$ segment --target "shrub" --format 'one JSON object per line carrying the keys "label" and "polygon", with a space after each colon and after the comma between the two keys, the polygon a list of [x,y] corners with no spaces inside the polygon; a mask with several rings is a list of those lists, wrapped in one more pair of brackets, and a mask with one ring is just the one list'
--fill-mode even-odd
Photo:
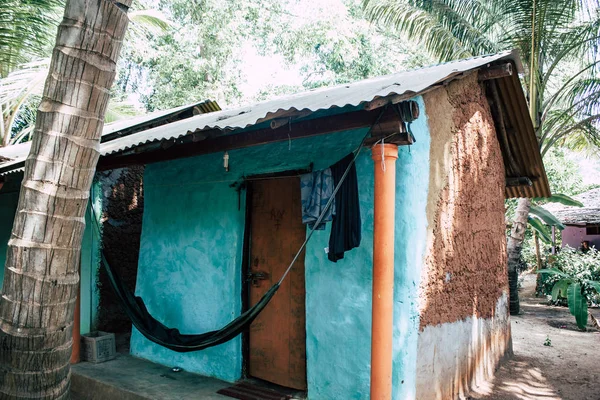
{"label": "shrub", "polygon": [[[593,247],[586,253],[583,253],[577,250],[567,246],[565,247],[555,255],[548,255],[547,268],[555,268],[561,271],[577,280],[582,282],[586,280],[596,281],[600,281],[600,251]],[[556,274],[548,273],[541,273],[540,287],[539,290],[540,294],[551,295],[555,283],[562,278]],[[591,286],[584,283],[584,290],[596,305],[600,304],[600,300]]]}
{"label": "shrub", "polygon": [[554,302],[563,302],[567,298],[570,311],[576,318],[579,328],[585,329],[588,315],[587,311],[588,303],[598,303],[600,288],[600,253],[594,248],[585,253],[566,247],[556,255],[549,257],[548,262],[549,268],[540,270],[541,280],[541,287],[545,294],[551,294]]}

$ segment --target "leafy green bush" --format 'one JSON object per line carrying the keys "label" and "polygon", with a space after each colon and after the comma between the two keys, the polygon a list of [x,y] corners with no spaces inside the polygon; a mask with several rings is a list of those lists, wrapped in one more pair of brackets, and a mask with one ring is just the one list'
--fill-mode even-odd
{"label": "leafy green bush", "polygon": [[569,247],[565,247],[556,255],[549,257],[548,264],[550,268],[537,271],[541,275],[540,286],[545,294],[551,294],[553,302],[560,302],[567,299],[570,311],[576,318],[578,326],[583,330],[587,324],[587,313],[588,303],[599,304],[600,282],[600,252],[593,248],[584,254]]}
{"label": "leafy green bush", "polygon": [[[596,281],[600,281],[600,252],[595,248],[591,248],[587,253],[583,253],[568,246],[563,248],[555,255],[548,255],[547,268],[555,268],[580,281],[589,280]],[[561,278],[555,274],[541,273],[541,286],[544,288],[540,294],[551,295],[553,286]],[[588,293],[592,294],[591,288],[587,287]]]}

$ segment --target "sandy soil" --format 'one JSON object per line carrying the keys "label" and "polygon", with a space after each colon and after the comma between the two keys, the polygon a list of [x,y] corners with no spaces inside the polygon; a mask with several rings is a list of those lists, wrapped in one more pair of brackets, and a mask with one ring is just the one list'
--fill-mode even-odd
{"label": "sandy soil", "polygon": [[[521,292],[521,315],[511,317],[514,356],[502,364],[498,370],[495,378],[488,386],[476,388],[476,392],[471,394],[470,399],[504,400],[600,400],[600,331],[589,324],[587,333],[577,329],[574,318],[565,307],[548,306],[544,298],[535,298],[535,275],[528,274],[524,276]],[[600,318],[600,309],[591,309],[596,318]],[[551,346],[543,346],[547,338],[551,341]]]}

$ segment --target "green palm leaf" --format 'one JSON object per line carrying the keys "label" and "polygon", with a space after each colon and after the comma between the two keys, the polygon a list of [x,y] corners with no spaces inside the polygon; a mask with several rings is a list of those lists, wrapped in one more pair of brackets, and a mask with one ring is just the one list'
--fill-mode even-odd
{"label": "green palm leaf", "polygon": [[560,203],[568,206],[583,207],[584,205],[580,201],[576,200],[569,196],[564,194],[555,194],[550,197],[546,198],[535,198],[534,201],[541,201],[549,203]]}
{"label": "green palm leaf", "polygon": [[[42,18],[38,15],[51,15],[55,7],[62,8],[62,2],[58,0],[0,0],[0,36],[0,106],[1,114],[0,123],[4,124],[6,136],[0,139],[0,146],[17,143],[24,139],[29,140],[31,129],[25,125],[19,133],[13,132],[13,128],[23,106],[31,96],[41,95],[48,71],[49,65],[49,58],[41,59],[37,58],[33,61],[21,63],[24,59],[31,59],[34,50],[39,53],[38,47],[46,45],[47,38],[41,34],[45,25],[52,39],[55,30],[49,28],[57,21],[47,16]],[[162,32],[171,26],[170,22],[161,12],[154,10],[136,10],[128,14],[132,24],[127,35],[133,35],[135,40],[141,40],[147,34]],[[122,102],[110,102],[106,115],[107,122],[111,122],[138,114],[135,109]],[[31,45],[27,30],[16,32],[21,23],[35,23],[34,29],[36,33],[35,39],[39,41],[38,45]],[[4,14],[4,8],[14,6],[9,13]]]}
{"label": "green palm leaf", "polygon": [[591,280],[586,280],[585,283],[590,286],[594,288],[596,291],[596,292],[600,294],[600,282]]}
{"label": "green palm leaf", "polygon": [[539,273],[546,273],[548,274],[561,276],[561,277],[570,279],[569,275],[566,274],[562,271],[556,268],[548,268],[546,269],[541,269],[536,272]]}
{"label": "green palm leaf", "polygon": [[50,55],[52,42],[54,38],[60,14],[63,8],[63,2],[59,0],[0,0],[0,77],[5,77],[20,64],[30,61],[33,57],[46,57]]}
{"label": "green palm leaf", "polygon": [[530,209],[530,213],[539,218],[546,224],[551,226],[555,226],[562,230],[566,227],[551,213],[543,208],[536,206],[532,205]]}
{"label": "green palm leaf", "polygon": [[524,84],[532,102],[530,107],[543,155],[553,146],[558,144],[580,149],[587,146],[600,147],[600,132],[597,127],[600,120],[600,94],[597,77],[600,45],[600,1],[595,0],[411,0],[362,0],[366,15],[373,22],[395,28],[405,36],[420,43],[441,62],[469,55],[481,55],[502,50],[518,49],[527,69]]}
{"label": "green palm leaf", "polygon": [[137,10],[127,13],[131,23],[130,28],[132,31],[131,35],[135,36],[138,39],[147,34],[156,33],[162,33],[171,27],[171,22],[161,11],[150,9],[146,9],[144,10]]}
{"label": "green palm leaf", "polygon": [[528,221],[530,226],[535,230],[538,235],[538,236],[543,242],[547,244],[551,244],[552,240],[547,228],[541,220],[537,218],[533,217],[528,217]]}

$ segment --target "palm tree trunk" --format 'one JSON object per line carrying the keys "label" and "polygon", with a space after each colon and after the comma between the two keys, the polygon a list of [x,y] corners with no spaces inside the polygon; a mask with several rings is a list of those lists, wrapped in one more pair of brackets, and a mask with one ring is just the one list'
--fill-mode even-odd
{"label": "palm tree trunk", "polygon": [[514,315],[518,314],[520,310],[518,290],[518,268],[522,246],[527,226],[527,222],[531,201],[527,198],[519,198],[516,212],[507,245],[508,261],[509,293],[510,291],[510,313]]}
{"label": "palm tree trunk", "polygon": [[536,232],[535,231],[533,232],[534,238],[535,249],[536,255],[536,272],[541,269],[542,269],[541,255],[539,242],[539,238]]}
{"label": "palm tree trunk", "polygon": [[115,75],[116,63],[128,23],[127,12],[132,0],[67,0],[63,21],[58,30],[56,43],[42,101],[38,109],[31,151],[27,161],[16,215],[8,248],[2,297],[0,301],[0,399],[64,399],[69,398],[72,327],[79,283],[78,267],[85,212],[90,188],[99,154],[98,150],[109,93]]}

